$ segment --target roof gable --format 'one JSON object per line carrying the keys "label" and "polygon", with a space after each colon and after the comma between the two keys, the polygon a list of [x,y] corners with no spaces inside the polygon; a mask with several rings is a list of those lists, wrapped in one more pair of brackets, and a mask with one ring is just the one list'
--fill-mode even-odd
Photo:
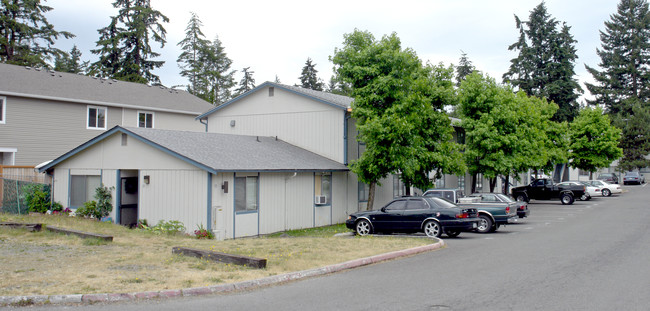
{"label": "roof gable", "polygon": [[202,119],[224,108],[237,103],[238,102],[252,94],[268,87],[273,87],[284,90],[291,93],[325,104],[329,105],[342,110],[350,108],[353,98],[346,96],[340,95],[293,86],[284,85],[267,81],[253,89],[235,98],[200,115],[195,119]]}
{"label": "roof gable", "polygon": [[272,137],[250,136],[212,133],[135,128],[125,128],[117,126],[110,130],[92,139],[40,168],[39,171],[43,172],[118,132],[124,133],[161,151],[177,158],[201,169],[212,173],[223,172],[256,172],[271,171],[276,172],[287,171],[291,172],[306,171],[345,171],[349,169],[344,165]]}
{"label": "roof gable", "polygon": [[125,107],[136,109],[144,109],[198,115],[214,107],[213,105],[183,90],[170,89],[160,86],[151,86],[143,84],[87,76],[69,73],[58,72],[28,67],[0,63],[0,94],[6,95],[63,101],[97,105]]}

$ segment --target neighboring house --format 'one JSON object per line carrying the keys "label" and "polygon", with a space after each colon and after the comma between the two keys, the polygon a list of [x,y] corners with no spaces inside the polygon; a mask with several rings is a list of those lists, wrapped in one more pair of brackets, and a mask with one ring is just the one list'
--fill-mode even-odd
{"label": "neighboring house", "polygon": [[[274,137],[237,135],[199,132],[128,128],[116,126],[49,163],[40,169],[54,175],[54,200],[75,209],[92,198],[95,188],[102,184],[108,187],[115,187],[113,199],[114,210],[111,215],[117,224],[134,225],[138,219],[147,219],[152,226],[162,219],[182,221],[189,233],[200,225],[214,231],[219,239],[251,236],[293,229],[321,226],[339,222],[347,216],[347,210],[331,206],[346,206],[345,185],[337,185],[331,180],[344,180],[348,173],[345,165],[293,145]],[[313,183],[317,183],[322,187],[315,193]]]}
{"label": "neighboring house", "polygon": [[214,106],[184,91],[155,86],[92,77],[0,63],[0,165],[25,165],[34,166],[53,159],[116,125],[149,128],[201,131],[205,131],[205,126],[194,120],[196,116],[210,109]]}

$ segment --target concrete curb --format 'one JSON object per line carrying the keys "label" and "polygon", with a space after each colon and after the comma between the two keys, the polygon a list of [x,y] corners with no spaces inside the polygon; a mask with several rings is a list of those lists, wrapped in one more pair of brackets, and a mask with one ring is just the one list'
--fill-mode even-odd
{"label": "concrete curb", "polygon": [[0,306],[13,305],[54,304],[81,304],[104,303],[121,301],[168,298],[186,297],[233,292],[253,289],[270,285],[284,283],[311,277],[329,274],[403,257],[409,256],[442,248],[446,243],[440,239],[437,243],[406,249],[354,260],[314,269],[299,271],[236,283],[215,285],[204,287],[191,288],[133,293],[78,294],[74,295],[51,295],[15,296],[0,296]]}

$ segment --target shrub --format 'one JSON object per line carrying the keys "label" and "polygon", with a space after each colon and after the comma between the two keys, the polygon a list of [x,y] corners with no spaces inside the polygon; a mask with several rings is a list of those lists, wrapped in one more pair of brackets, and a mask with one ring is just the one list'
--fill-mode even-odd
{"label": "shrub", "polygon": [[102,217],[108,216],[112,210],[112,205],[111,201],[112,197],[111,191],[115,188],[113,187],[109,187],[101,186],[96,188],[94,197],[96,200],[85,202],[83,207],[77,208],[76,215],[87,217],[93,217],[100,221]]}
{"label": "shrub", "polygon": [[[146,219],[142,225],[142,229],[148,231],[158,234],[181,234],[185,232],[185,226],[179,221],[168,221],[160,220],[157,225],[149,227],[150,226],[146,226]],[[139,223],[139,229],[140,227],[140,221]]]}
{"label": "shrub", "polygon": [[[53,202],[51,205],[51,211],[54,212],[65,212],[61,203],[57,202]],[[69,208],[68,208],[66,208],[69,214],[70,210]]]}
{"label": "shrub", "polygon": [[148,221],[145,219],[139,219],[137,223],[136,228],[141,229],[148,229],[149,227]]}
{"label": "shrub", "polygon": [[214,235],[213,232],[208,230],[204,228],[202,224],[200,224],[199,226],[198,224],[198,229],[194,231],[194,235],[195,235],[197,239],[214,239]]}
{"label": "shrub", "polygon": [[39,184],[30,184],[23,187],[23,190],[26,204],[27,204],[29,212],[44,213],[49,209],[50,203],[50,194],[48,189],[46,189],[45,185]]}
{"label": "shrub", "polygon": [[84,203],[84,206],[77,208],[75,215],[82,217],[86,217],[90,218],[91,217],[95,217],[96,212],[97,208],[96,209],[97,202],[95,201],[89,201]]}

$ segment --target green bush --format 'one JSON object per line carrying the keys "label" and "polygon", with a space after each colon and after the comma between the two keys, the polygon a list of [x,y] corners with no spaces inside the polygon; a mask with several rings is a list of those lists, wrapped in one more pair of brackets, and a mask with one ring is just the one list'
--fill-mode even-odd
{"label": "green bush", "polygon": [[75,215],[81,217],[95,217],[96,212],[97,208],[97,202],[95,201],[89,201],[84,203],[84,206],[80,207],[75,211]]}
{"label": "green bush", "polygon": [[[174,221],[176,220],[168,221],[160,220],[157,225],[153,226],[145,226],[147,225],[140,226],[139,224],[138,228],[158,234],[171,234],[169,235],[178,234],[184,234],[186,227],[179,221]],[[144,222],[146,225],[146,220]]]}
{"label": "green bush", "polygon": [[75,214],[84,217],[92,217],[98,220],[109,215],[112,210],[112,205],[111,201],[112,197],[111,191],[115,188],[113,187],[106,187],[102,185],[96,189],[94,198],[97,200],[85,202],[83,207],[78,208]]}
{"label": "green bush", "polygon": [[44,213],[49,209],[50,205],[50,196],[49,189],[46,189],[46,186],[41,184],[31,184],[23,187],[23,190],[26,204],[27,204],[29,212]]}

